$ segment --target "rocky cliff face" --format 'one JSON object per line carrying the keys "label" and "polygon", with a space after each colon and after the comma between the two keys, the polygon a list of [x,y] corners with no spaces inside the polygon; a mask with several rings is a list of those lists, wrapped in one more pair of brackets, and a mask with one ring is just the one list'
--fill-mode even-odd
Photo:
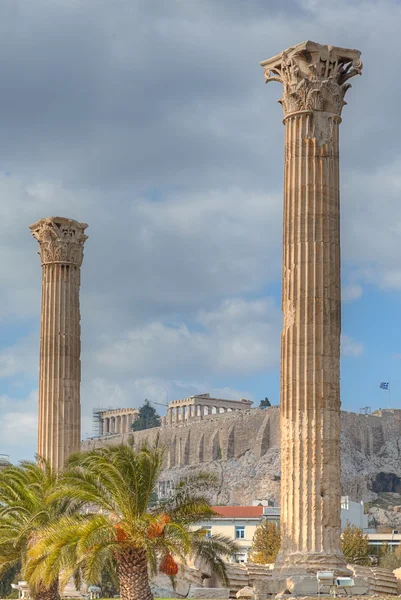
{"label": "rocky cliff face", "polygon": [[[159,442],[166,450],[165,468],[160,481],[160,494],[166,494],[170,485],[178,478],[201,469],[211,470],[216,474],[220,482],[219,492],[212,499],[215,504],[248,504],[257,499],[269,499],[279,502],[280,494],[280,439],[278,406],[267,409],[253,409],[241,412],[207,416],[203,419],[197,418],[179,424],[146,431],[88,440],[83,443],[84,448],[93,447],[107,443],[130,443],[138,448],[145,440],[152,445],[159,436]],[[401,528],[401,513],[394,512],[391,505],[401,503],[401,410],[382,410],[370,415],[341,412],[342,427],[341,446],[342,468],[342,494],[349,495],[352,500],[370,502],[376,525]]]}

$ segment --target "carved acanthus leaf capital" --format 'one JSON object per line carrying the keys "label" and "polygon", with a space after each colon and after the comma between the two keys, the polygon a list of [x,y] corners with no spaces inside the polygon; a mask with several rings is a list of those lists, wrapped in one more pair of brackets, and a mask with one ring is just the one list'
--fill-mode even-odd
{"label": "carved acanthus leaf capital", "polygon": [[61,217],[50,217],[41,219],[32,225],[30,227],[33,237],[39,242],[40,248],[39,252],[42,264],[60,263],[81,267],[83,259],[83,246],[88,236],[84,232],[88,225],[74,220]]}
{"label": "carved acanthus leaf capital", "polygon": [[282,105],[285,117],[295,112],[306,110],[322,111],[341,116],[342,108],[346,103],[344,99],[345,94],[351,86],[348,82],[350,78],[361,73],[363,64],[360,58],[360,51],[319,44],[308,41],[287,49],[280,54],[270,59],[261,62],[267,83],[271,81],[280,81],[283,85],[283,96],[279,101]]}

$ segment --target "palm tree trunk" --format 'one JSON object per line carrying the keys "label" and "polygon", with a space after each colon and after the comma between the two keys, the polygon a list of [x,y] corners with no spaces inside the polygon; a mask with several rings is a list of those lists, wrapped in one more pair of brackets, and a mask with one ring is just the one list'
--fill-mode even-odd
{"label": "palm tree trunk", "polygon": [[145,551],[137,548],[127,548],[118,553],[118,571],[120,586],[120,594],[121,600],[153,600],[154,598],[149,585],[147,560]]}
{"label": "palm tree trunk", "polygon": [[35,589],[32,595],[34,600],[60,600],[59,589],[59,584],[57,579],[54,583],[47,587],[43,586],[40,586]]}

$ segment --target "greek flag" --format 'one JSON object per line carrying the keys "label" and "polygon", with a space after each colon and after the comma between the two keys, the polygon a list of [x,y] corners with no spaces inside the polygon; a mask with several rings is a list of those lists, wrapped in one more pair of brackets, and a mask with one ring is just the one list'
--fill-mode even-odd
{"label": "greek flag", "polygon": [[379,387],[382,389],[387,390],[388,390],[389,386],[389,382],[381,382]]}

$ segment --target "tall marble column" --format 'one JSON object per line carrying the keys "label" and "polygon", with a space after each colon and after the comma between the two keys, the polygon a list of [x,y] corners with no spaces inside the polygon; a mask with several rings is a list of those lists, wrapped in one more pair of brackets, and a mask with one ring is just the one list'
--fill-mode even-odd
{"label": "tall marble column", "polygon": [[361,72],[360,51],[322,45],[307,41],[261,63],[265,73],[266,82],[277,81],[283,84],[283,95],[280,101],[284,112],[285,138],[283,255],[282,295],[283,327],[281,345],[281,441],[282,463],[281,494],[281,524],[282,546],[276,565],[282,574],[297,574],[335,568],[338,573],[346,566],[340,543],[340,332],[341,328],[340,261],[339,133],[345,93],[351,87],[347,80]]}
{"label": "tall marble column", "polygon": [[81,434],[80,395],[81,367],[80,360],[81,340],[79,291],[80,293],[80,269],[83,258],[83,246],[87,237],[84,233],[87,224],[60,217],[50,217],[42,219],[30,226],[32,234],[39,243],[39,253],[42,265],[42,292],[39,381],[38,455],[47,459],[55,469],[62,469],[68,456],[74,452],[79,451]]}

